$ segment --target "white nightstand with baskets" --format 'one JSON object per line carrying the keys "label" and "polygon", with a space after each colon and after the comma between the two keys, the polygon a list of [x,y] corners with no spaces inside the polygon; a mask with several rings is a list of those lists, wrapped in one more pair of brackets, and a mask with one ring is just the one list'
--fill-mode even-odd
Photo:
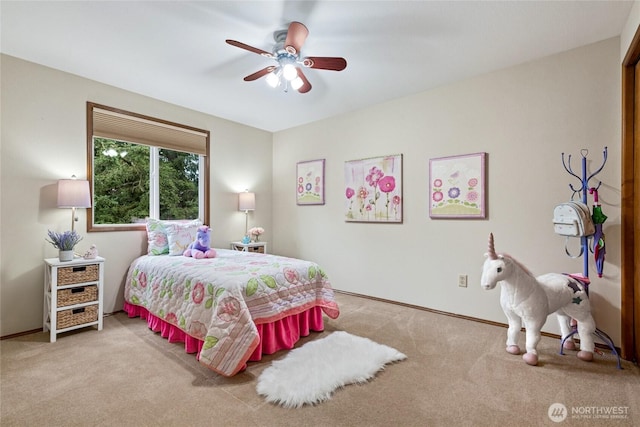
{"label": "white nightstand with baskets", "polygon": [[90,326],[97,325],[98,331],[103,329],[103,304],[104,258],[98,257],[94,259],[77,258],[67,262],[62,262],[57,258],[45,258],[44,289],[43,331],[50,330],[50,342],[56,342],[56,334]]}
{"label": "white nightstand with baskets", "polygon": [[235,242],[231,242],[231,249],[233,250],[245,252],[259,253],[266,254],[267,252],[267,242],[257,242],[243,243],[239,241]]}

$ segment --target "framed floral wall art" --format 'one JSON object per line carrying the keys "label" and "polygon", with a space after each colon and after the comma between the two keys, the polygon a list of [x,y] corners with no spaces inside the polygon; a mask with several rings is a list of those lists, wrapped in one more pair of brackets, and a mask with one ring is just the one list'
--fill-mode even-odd
{"label": "framed floral wall art", "polygon": [[402,223],[403,217],[402,174],[402,154],[384,156],[350,161],[345,162],[345,186],[344,199],[345,218],[347,222]]}
{"label": "framed floral wall art", "polygon": [[297,163],[297,172],[296,197],[297,205],[322,205],[325,203],[324,184],[324,174],[325,158],[319,160],[305,161]]}
{"label": "framed floral wall art", "polygon": [[485,169],[486,153],[476,153],[464,155],[429,159],[429,214],[431,218],[486,218],[485,185]]}

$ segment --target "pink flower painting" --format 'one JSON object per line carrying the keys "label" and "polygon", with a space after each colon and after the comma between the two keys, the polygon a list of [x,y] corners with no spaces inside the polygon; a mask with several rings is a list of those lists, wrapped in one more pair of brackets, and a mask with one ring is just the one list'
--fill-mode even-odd
{"label": "pink flower painting", "polygon": [[402,154],[357,160],[345,162],[345,218],[347,222],[402,222],[403,201],[402,192]]}

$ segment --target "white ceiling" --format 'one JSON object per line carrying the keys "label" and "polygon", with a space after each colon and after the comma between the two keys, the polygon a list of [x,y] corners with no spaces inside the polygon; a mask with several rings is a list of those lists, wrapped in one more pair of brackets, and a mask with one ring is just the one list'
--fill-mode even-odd
{"label": "white ceiling", "polygon": [[[103,1],[2,1],[0,5],[1,25],[0,47],[3,53],[213,115],[270,131],[279,131],[474,76],[620,35],[633,2],[607,1],[325,1]],[[243,77],[274,63],[270,59],[226,44],[224,39],[233,39],[271,52],[274,30],[285,29],[293,20],[303,22],[310,31],[301,56],[343,56],[349,65],[341,72],[308,69],[304,73],[314,88],[309,93],[285,92],[267,86],[264,79],[244,83]]]}

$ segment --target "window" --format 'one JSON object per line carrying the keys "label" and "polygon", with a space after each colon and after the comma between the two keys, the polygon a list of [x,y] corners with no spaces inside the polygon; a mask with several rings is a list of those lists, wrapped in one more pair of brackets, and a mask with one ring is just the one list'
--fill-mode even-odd
{"label": "window", "polygon": [[88,231],[108,231],[144,229],[144,218],[171,219],[192,219],[199,218],[208,223],[209,132],[87,102],[88,177],[92,190],[92,206],[88,212]]}

